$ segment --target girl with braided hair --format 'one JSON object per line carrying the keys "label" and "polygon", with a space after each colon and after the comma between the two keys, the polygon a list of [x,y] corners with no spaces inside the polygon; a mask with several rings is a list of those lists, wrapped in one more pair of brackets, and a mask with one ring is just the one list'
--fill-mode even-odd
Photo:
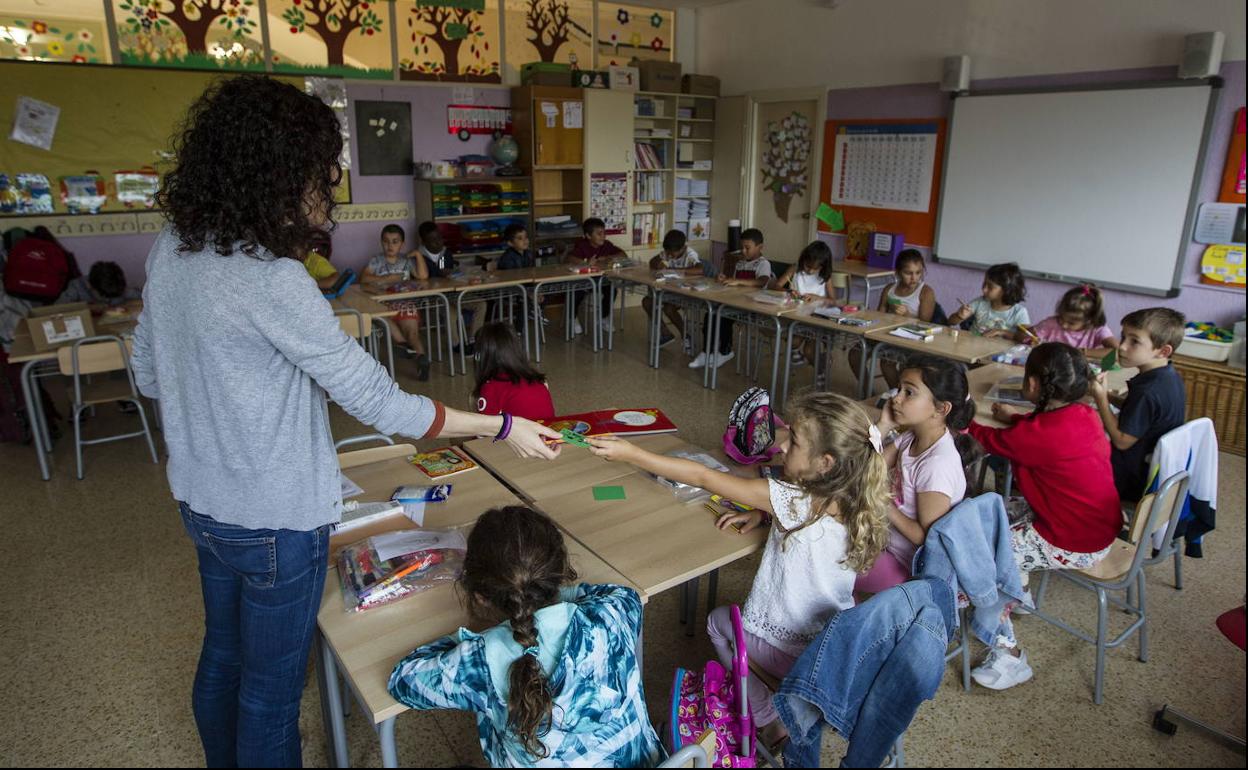
{"label": "girl with braided hair", "polygon": [[[1013,551],[1026,586],[1029,571],[1090,568],[1104,558],[1124,523],[1110,465],[1110,446],[1095,409],[1083,402],[1092,376],[1084,354],[1067,344],[1053,342],[1036,346],[1027,358],[1022,395],[1037,406],[1032,414],[998,403],[993,406],[993,417],[1009,426],[995,429],[973,422],[969,432],[987,452],[1011,462],[1023,498],[1007,501],[1012,525]],[[992,689],[1005,689],[1031,679],[1032,671],[1014,639],[1007,612],[1002,633],[984,663],[971,673],[977,682]]]}
{"label": "girl with braided hair", "polygon": [[481,633],[464,629],[413,651],[392,672],[388,689],[397,700],[414,709],[455,709],[476,712],[482,751],[492,767],[573,766],[616,767],[653,767],[665,756],[647,714],[637,656],[637,640],[642,627],[642,606],[637,592],[621,586],[578,584],[560,531],[548,517],[525,506],[488,510],[478,521],[468,539],[463,574],[458,585],[472,618],[496,625]]}

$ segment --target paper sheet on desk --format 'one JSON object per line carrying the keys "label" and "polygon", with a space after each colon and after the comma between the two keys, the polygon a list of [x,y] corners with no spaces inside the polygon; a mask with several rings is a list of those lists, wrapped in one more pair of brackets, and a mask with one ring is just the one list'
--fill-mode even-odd
{"label": "paper sheet on desk", "polygon": [[440,549],[455,549],[466,550],[466,540],[462,532],[458,530],[439,531],[405,530],[373,536],[370,541],[380,560],[385,561],[423,550]]}

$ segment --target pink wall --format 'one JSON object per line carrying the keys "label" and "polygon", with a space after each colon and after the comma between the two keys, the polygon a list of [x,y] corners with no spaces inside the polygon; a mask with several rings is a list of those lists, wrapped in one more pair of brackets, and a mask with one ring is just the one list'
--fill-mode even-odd
{"label": "pink wall", "polygon": [[[1112,290],[1105,291],[1110,326],[1116,328],[1121,316],[1140,307],[1164,305],[1185,313],[1190,320],[1212,321],[1226,326],[1245,316],[1245,292],[1199,284],[1199,260],[1203,247],[1190,243],[1179,296],[1171,299]],[[933,83],[896,86],[833,90],[828,93],[828,119],[872,119],[945,117],[949,112],[949,98]],[[1245,106],[1245,61],[1225,62],[1220,73],[1225,80],[1215,117],[1199,190],[1200,202],[1216,200],[1235,111]],[[975,81],[971,90],[1049,86],[1068,86],[1098,83],[1146,81],[1174,78],[1174,68],[1139,69]],[[942,305],[948,310],[956,308],[958,297],[968,299],[978,295],[982,281],[982,271],[949,265],[929,264],[928,281],[932,284]],[[1069,285],[1029,278],[1027,304],[1034,321],[1049,315]],[[843,237],[823,234],[838,255],[843,254]]]}
{"label": "pink wall", "polygon": [[[452,99],[452,89],[444,86],[388,84],[384,85],[352,84],[347,88],[350,100],[405,101],[411,103],[412,121],[413,157],[418,160],[439,160],[472,153],[485,154],[490,140],[489,136],[475,136],[465,143],[446,131],[446,108]],[[97,236],[66,238],[64,243],[77,257],[84,271],[94,262],[104,260],[116,261],[124,268],[131,285],[142,285],[144,278],[144,263],[155,237],[151,235]],[[361,223],[340,225],[333,233],[334,261],[337,266],[359,268],[378,250],[379,225]],[[413,202],[413,184],[410,176],[360,176],[352,174],[353,203]],[[474,92],[477,105],[509,106],[511,93],[506,89],[476,88]],[[348,109],[351,122],[352,167],[359,167],[353,106]],[[415,221],[397,222],[409,232],[409,245],[414,244]]]}

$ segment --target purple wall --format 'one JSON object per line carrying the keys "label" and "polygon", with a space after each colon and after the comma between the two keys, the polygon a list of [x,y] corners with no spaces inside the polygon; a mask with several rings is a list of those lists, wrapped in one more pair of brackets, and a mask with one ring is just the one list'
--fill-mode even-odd
{"label": "purple wall", "polygon": [[[390,84],[384,85],[352,84],[347,88],[350,100],[406,101],[411,105],[414,158],[418,160],[440,160],[473,153],[484,154],[490,141],[489,136],[475,136],[465,143],[447,132],[446,108],[452,101],[453,88],[443,86]],[[115,260],[124,268],[132,285],[141,285],[144,279],[144,263],[155,237],[151,235],[99,236],[67,238],[64,244],[75,253],[83,270],[99,260]],[[342,224],[333,233],[334,263],[341,267],[360,268],[378,249],[380,227],[374,223]],[[413,184],[410,176],[359,176],[352,173],[352,203],[414,202]],[[510,106],[510,90],[475,88],[476,104],[492,106]],[[352,166],[358,169],[357,135],[353,105],[348,108],[351,124]],[[409,232],[408,245],[413,247],[416,221],[397,222]]]}
{"label": "purple wall", "polygon": [[[1245,291],[1200,284],[1199,261],[1204,246],[1189,244],[1179,297],[1170,300],[1122,291],[1106,290],[1106,309],[1111,327],[1116,329],[1122,316],[1140,307],[1164,305],[1180,310],[1192,320],[1211,321],[1227,326],[1245,316]],[[934,83],[883,87],[833,90],[828,93],[828,119],[875,119],[947,117],[950,99]],[[1223,63],[1221,74],[1225,80],[1215,116],[1199,190],[1200,202],[1216,201],[1235,111],[1245,106],[1245,61]],[[1174,68],[1139,69],[974,81],[972,90],[1058,86],[1173,79]],[[944,308],[951,311],[956,307],[958,297],[969,299],[979,294],[983,271],[947,265],[929,264],[928,278]],[[1033,321],[1049,315],[1069,285],[1028,278],[1028,305]],[[843,252],[843,237],[821,233],[839,257]]]}

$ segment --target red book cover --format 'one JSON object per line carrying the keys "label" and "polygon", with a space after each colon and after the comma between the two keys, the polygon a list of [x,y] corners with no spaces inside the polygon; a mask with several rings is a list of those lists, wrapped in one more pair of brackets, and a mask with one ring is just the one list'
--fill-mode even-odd
{"label": "red book cover", "polygon": [[678,428],[659,408],[641,408],[639,409],[607,409],[557,417],[547,420],[538,421],[556,431],[570,430],[583,435],[594,436],[608,434],[631,435],[644,435],[677,432]]}

